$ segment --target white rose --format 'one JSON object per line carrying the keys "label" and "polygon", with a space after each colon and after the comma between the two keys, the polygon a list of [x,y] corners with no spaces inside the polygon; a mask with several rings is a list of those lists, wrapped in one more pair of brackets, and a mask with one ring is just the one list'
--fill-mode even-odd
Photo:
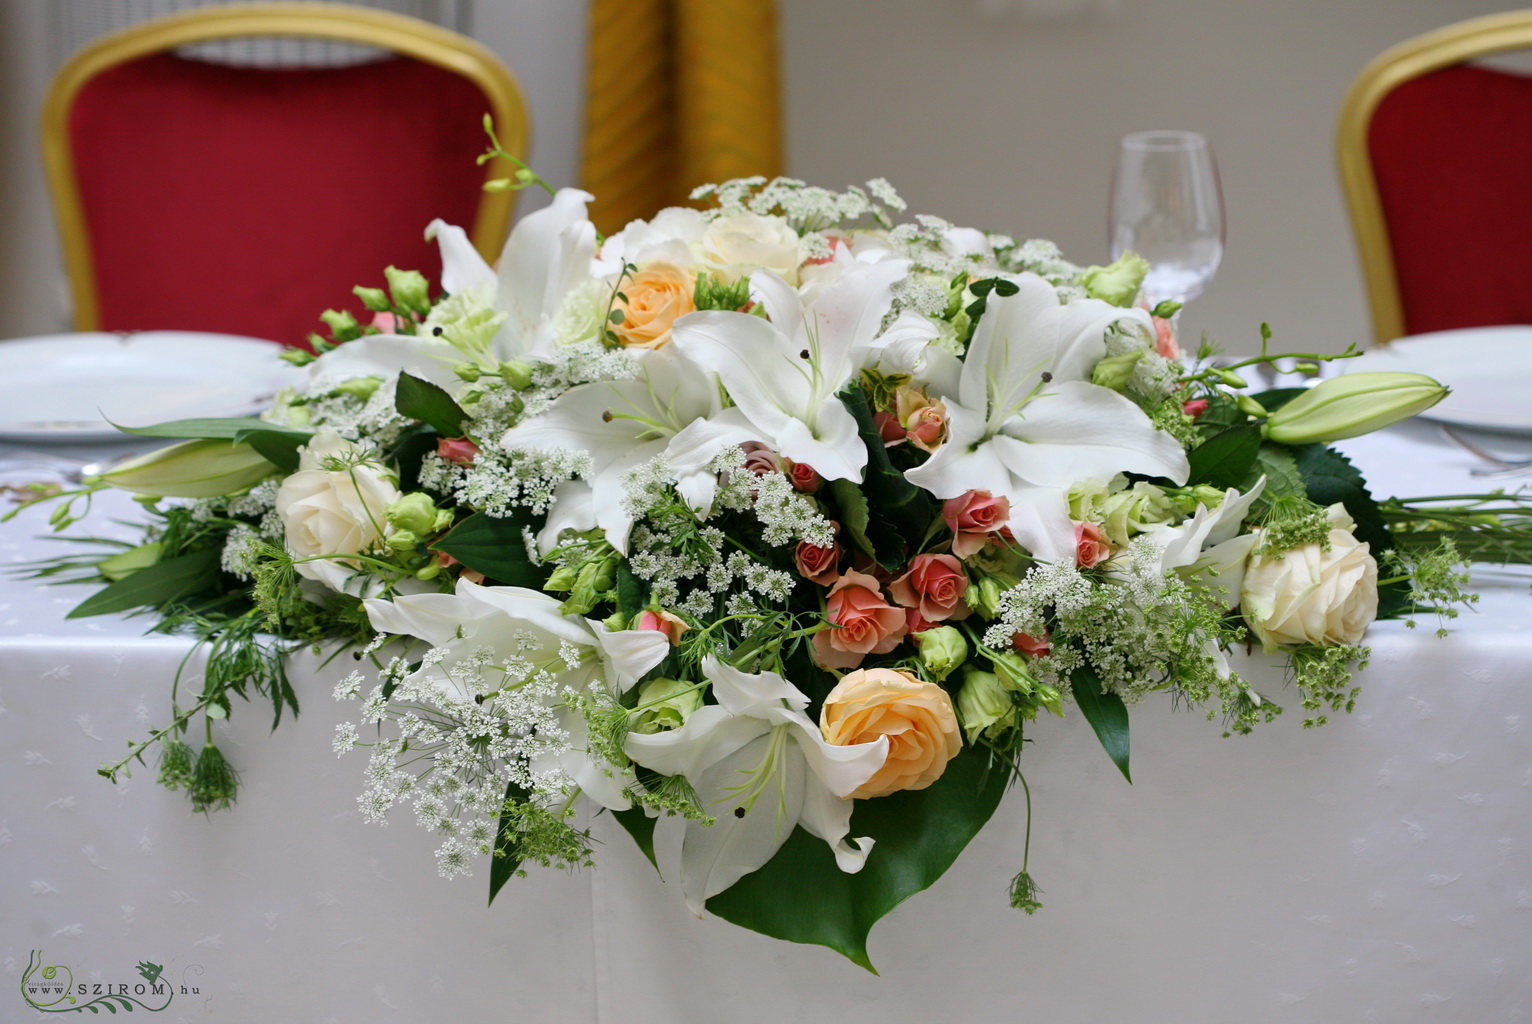
{"label": "white rose", "polygon": [[1354,525],[1339,504],[1328,510],[1333,525],[1328,535],[1329,551],[1314,543],[1277,555],[1257,555],[1249,561],[1241,589],[1241,606],[1246,621],[1266,652],[1273,652],[1282,644],[1346,645],[1358,643],[1376,616],[1378,601],[1378,569],[1366,543],[1357,541],[1351,531]]}
{"label": "white rose", "polygon": [[[294,567],[299,574],[342,593],[359,591],[355,583],[348,592],[347,581],[359,569],[356,560],[336,556],[368,553],[380,545],[391,529],[385,518],[385,508],[403,497],[393,480],[377,465],[358,461],[361,450],[331,430],[323,430],[300,453],[300,469],[282,481],[275,498],[275,508],[284,525],[286,547],[295,560]],[[332,470],[333,460],[340,460],[348,468]]]}
{"label": "white rose", "polygon": [[756,268],[768,269],[792,284],[798,284],[798,268],[802,261],[799,245],[799,237],[783,218],[749,213],[737,213],[718,218],[709,224],[701,240],[702,255],[705,262],[727,280],[734,280]]}

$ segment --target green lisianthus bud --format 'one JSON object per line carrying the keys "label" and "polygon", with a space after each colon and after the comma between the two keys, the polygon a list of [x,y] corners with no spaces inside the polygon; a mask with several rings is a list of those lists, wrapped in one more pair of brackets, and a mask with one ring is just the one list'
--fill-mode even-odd
{"label": "green lisianthus bud", "polygon": [[1016,724],[1015,706],[1008,691],[1003,687],[995,674],[968,667],[963,674],[963,683],[955,701],[957,717],[971,746],[980,735],[989,731],[991,738]]}
{"label": "green lisianthus bud", "polygon": [[99,480],[111,486],[147,497],[209,498],[240,494],[276,472],[278,468],[246,444],[220,439],[201,439],[182,442],[127,461],[86,482]]}
{"label": "green lisianthus bud", "polygon": [[346,341],[353,340],[361,336],[361,327],[353,314],[348,311],[341,311],[330,309],[320,314],[320,318],[330,329],[333,338],[338,341]]}
{"label": "green lisianthus bud", "polygon": [[[430,495],[420,492],[410,492],[384,508],[385,519],[399,531],[408,531],[418,535],[426,535],[445,527],[441,526],[443,510],[439,510]],[[446,512],[447,520],[450,524],[451,512]]]}
{"label": "green lisianthus bud", "polygon": [[417,271],[401,270],[391,265],[385,268],[384,274],[395,305],[411,312],[425,314],[430,308],[427,279]]}
{"label": "green lisianthus bud", "polygon": [[968,656],[968,646],[961,633],[952,626],[939,626],[915,634],[920,661],[938,681],[944,680],[950,673],[964,663]]}
{"label": "green lisianthus bud", "polygon": [[679,680],[661,677],[644,683],[639,688],[638,707],[630,722],[629,731],[642,734],[652,734],[680,727],[692,713],[702,706],[703,699],[700,687]]}
{"label": "green lisianthus bud", "polygon": [[1112,484],[1087,483],[1076,486],[1069,494],[1070,515],[1075,521],[1098,523],[1114,546],[1125,547],[1133,536],[1157,524],[1169,521],[1177,510],[1164,491],[1155,485],[1140,481],[1129,487],[1123,487],[1120,478]]}
{"label": "green lisianthus bud", "polygon": [[442,572],[442,567],[439,561],[433,558],[427,564],[416,570],[413,575],[417,579],[424,581],[428,581],[436,578]]}
{"label": "green lisianthus bud", "polygon": [[115,582],[125,578],[137,571],[157,563],[163,546],[156,542],[138,546],[121,552],[102,560],[97,567],[102,576],[111,581]]}
{"label": "green lisianthus bud", "polygon": [[414,531],[406,529],[396,529],[390,533],[385,542],[390,549],[402,552],[415,550],[420,538]]}
{"label": "green lisianthus bud", "polygon": [[1199,484],[1178,489],[1169,495],[1170,499],[1176,510],[1186,515],[1192,515],[1200,504],[1209,509],[1216,509],[1222,502],[1225,496],[1225,491],[1207,484]]}
{"label": "green lisianthus bud", "polygon": [[1086,268],[1081,277],[1081,283],[1089,296],[1123,308],[1131,307],[1139,292],[1143,281],[1150,269],[1150,262],[1130,250],[1124,252],[1116,261],[1107,266],[1093,266]]}
{"label": "green lisianthus bud", "polygon": [[972,583],[964,595],[964,599],[971,609],[986,620],[993,620],[999,616],[999,600],[1002,593],[1017,583],[1017,579],[1002,575],[984,575]]}
{"label": "green lisianthus bud", "polygon": [[1413,373],[1379,372],[1350,374],[1322,381],[1269,416],[1263,428],[1264,435],[1271,440],[1286,444],[1327,443],[1366,434],[1386,427],[1430,408],[1448,394],[1448,389],[1430,377]]}
{"label": "green lisianthus bud", "polygon": [[352,378],[337,385],[332,389],[336,393],[353,396],[365,401],[371,398],[382,384],[384,379],[374,376]]}
{"label": "green lisianthus bud", "polygon": [[575,565],[563,565],[554,570],[550,575],[544,585],[544,590],[554,592],[568,592],[573,588],[578,577],[579,567]]}
{"label": "green lisianthus bud", "polygon": [[1091,382],[1096,385],[1120,392],[1132,378],[1135,367],[1147,353],[1148,349],[1136,348],[1118,355],[1104,358],[1098,362],[1092,372]]}
{"label": "green lisianthus bud", "polygon": [[389,302],[386,294],[383,289],[360,286],[353,287],[353,292],[368,311],[379,312],[389,310]]}
{"label": "green lisianthus bud", "polygon": [[990,662],[1001,685],[1010,691],[1031,697],[1037,682],[1026,665],[1026,661],[1020,654],[1013,651],[996,651],[986,648],[984,652]]}
{"label": "green lisianthus bud", "polygon": [[533,372],[533,368],[527,363],[519,361],[507,361],[500,364],[499,371],[504,382],[514,390],[523,390],[531,384]]}

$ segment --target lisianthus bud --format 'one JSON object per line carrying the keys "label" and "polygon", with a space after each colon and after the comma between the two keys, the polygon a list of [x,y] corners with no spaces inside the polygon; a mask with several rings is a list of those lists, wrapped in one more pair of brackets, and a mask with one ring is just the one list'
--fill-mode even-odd
{"label": "lisianthus bud", "polygon": [[430,496],[422,492],[411,492],[385,507],[384,518],[398,530],[409,531],[417,535],[426,535],[446,528],[452,522],[452,511],[438,509]]}
{"label": "lisianthus bud", "polygon": [[993,729],[994,735],[1016,724],[1016,708],[1008,691],[1000,683],[995,674],[971,668],[965,670],[963,686],[958,693],[955,704],[958,719],[971,746],[982,732]]}
{"label": "lisianthus bud", "polygon": [[1431,378],[1414,373],[1379,372],[1351,374],[1322,381],[1270,415],[1263,428],[1264,435],[1271,440],[1289,444],[1326,443],[1366,434],[1383,428],[1430,408],[1447,395],[1448,389]]}
{"label": "lisianthus bud", "polygon": [[962,635],[955,627],[939,626],[915,634],[914,639],[917,645],[920,660],[938,681],[943,680],[955,669],[964,663],[968,656],[968,646]]}
{"label": "lisianthus bud", "polygon": [[409,311],[423,314],[430,311],[427,280],[420,272],[411,270],[401,270],[389,265],[384,272],[387,283],[395,305]]}
{"label": "lisianthus bud", "polygon": [[971,609],[985,619],[993,619],[999,616],[999,600],[1002,592],[1015,584],[1016,580],[992,575],[985,575],[972,583],[964,595],[965,601]]}
{"label": "lisianthus bud", "polygon": [[364,401],[371,398],[384,381],[381,377],[373,376],[366,376],[347,380],[336,385],[332,390],[336,393],[355,397]]}
{"label": "lisianthus bud", "polygon": [[638,705],[629,726],[631,733],[652,734],[680,727],[693,712],[702,706],[703,700],[700,687],[675,679],[662,677],[643,683],[639,688]]}
{"label": "lisianthus bud", "polygon": [[499,363],[499,371],[505,384],[514,390],[525,390],[531,383],[534,369],[527,363],[517,360],[503,362]]}
{"label": "lisianthus bud", "polygon": [[1091,383],[1116,391],[1122,390],[1132,378],[1135,367],[1147,353],[1148,349],[1136,348],[1118,355],[1104,358],[1098,362],[1092,371]]}
{"label": "lisianthus bud", "polygon": [[131,459],[94,478],[120,489],[151,497],[209,498],[242,493],[277,471],[277,467],[260,455],[248,444],[216,439],[186,441]]}
{"label": "lisianthus bud", "polygon": [[1149,260],[1129,250],[1108,266],[1093,266],[1086,268],[1081,277],[1081,283],[1090,297],[1105,301],[1113,305],[1126,308],[1132,305],[1150,268]]}

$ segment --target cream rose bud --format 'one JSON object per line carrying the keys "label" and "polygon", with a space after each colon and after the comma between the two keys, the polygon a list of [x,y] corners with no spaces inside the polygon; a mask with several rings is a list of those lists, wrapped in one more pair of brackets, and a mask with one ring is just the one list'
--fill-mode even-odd
{"label": "cream rose bud", "polygon": [[276,493],[275,508],[284,525],[286,545],[298,574],[344,594],[359,565],[344,556],[368,553],[380,547],[392,529],[386,517],[386,509],[403,498],[392,477],[376,464],[364,461],[364,452],[332,431],[324,430],[300,451],[300,468],[284,480]]}
{"label": "cream rose bud", "polygon": [[856,670],[846,675],[825,699],[820,718],[821,730],[827,742],[836,746],[875,742],[881,736],[887,737],[889,745],[886,763],[849,797],[862,799],[927,788],[942,775],[949,760],[959,752],[962,744],[952,700],[943,688],[890,668]]}
{"label": "cream rose bud", "polygon": [[783,218],[742,212],[720,217],[710,222],[701,239],[702,258],[724,278],[731,281],[748,274],[756,268],[767,269],[795,285],[798,280],[798,269],[802,261],[798,235]]}
{"label": "cream rose bud", "polygon": [[1267,653],[1275,651],[1282,645],[1346,645],[1358,643],[1376,617],[1378,601],[1378,569],[1366,543],[1357,541],[1351,531],[1354,525],[1338,503],[1327,510],[1333,525],[1328,534],[1328,552],[1315,542],[1280,554],[1258,554],[1249,559],[1239,599],[1246,622]]}

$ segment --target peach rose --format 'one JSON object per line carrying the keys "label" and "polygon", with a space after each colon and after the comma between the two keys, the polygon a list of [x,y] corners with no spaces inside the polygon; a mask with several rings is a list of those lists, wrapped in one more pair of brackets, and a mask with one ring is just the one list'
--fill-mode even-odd
{"label": "peach rose", "polygon": [[1157,354],[1168,360],[1175,360],[1180,358],[1181,353],[1174,332],[1173,326],[1170,320],[1158,317],[1153,317],[1156,334],[1155,350]]}
{"label": "peach rose", "polygon": [[929,398],[922,390],[910,388],[900,388],[896,395],[896,413],[899,423],[906,432],[905,437],[916,447],[927,452],[933,452],[945,440],[947,413],[944,403]]}
{"label": "peach rose", "polygon": [[1105,534],[1099,526],[1088,522],[1077,522],[1074,526],[1077,567],[1086,569],[1091,568],[1110,557],[1113,549]]}
{"label": "peach rose", "polygon": [[619,300],[614,308],[622,310],[624,316],[623,323],[612,325],[612,330],[626,348],[657,349],[670,341],[672,325],[677,318],[696,309],[693,299],[694,280],[688,272],[672,264],[657,261],[649,264],[618,288],[627,298],[626,302]]}
{"label": "peach rose", "polygon": [[903,672],[885,668],[857,670],[844,677],[825,698],[819,724],[828,744],[849,745],[876,741],[881,735],[888,738],[889,748],[885,765],[849,797],[863,799],[882,796],[903,790],[926,789],[942,775],[947,764],[962,748],[954,706],[946,691],[934,683],[923,682]]}
{"label": "peach rose", "polygon": [[661,610],[646,610],[638,616],[635,628],[639,630],[657,631],[665,635],[672,646],[679,644],[681,635],[689,628],[687,623],[675,614]]}
{"label": "peach rose", "polygon": [[437,455],[445,460],[459,465],[468,466],[474,465],[477,456],[481,450],[475,442],[465,437],[457,438],[439,438],[437,445]]}
{"label": "peach rose", "polygon": [[952,552],[960,558],[966,558],[982,549],[991,533],[1003,527],[1009,517],[1008,499],[991,495],[989,491],[971,490],[943,504],[943,518],[953,535]]}
{"label": "peach rose", "polygon": [[823,485],[823,479],[819,473],[806,463],[797,463],[786,460],[788,464],[787,475],[794,489],[800,493],[811,494],[816,493]]}
{"label": "peach rose", "polygon": [[1051,653],[1051,638],[1047,632],[1039,639],[1023,632],[1017,631],[1012,638],[1012,646],[1018,651],[1031,657],[1048,657]]}
{"label": "peach rose", "polygon": [[826,616],[832,627],[815,633],[812,641],[816,660],[823,668],[854,669],[868,653],[886,653],[896,647],[906,632],[904,609],[889,605],[883,598],[875,578],[852,570],[844,574],[834,584],[827,595]]}
{"label": "peach rose", "polygon": [[819,585],[829,586],[836,581],[838,574],[838,565],[843,550],[837,541],[829,547],[820,547],[803,542],[799,542],[795,549],[794,556],[795,566],[800,575]]}
{"label": "peach rose", "polygon": [[963,600],[969,581],[956,556],[945,554],[940,555],[922,554],[912,559],[909,570],[889,584],[889,594],[902,606],[917,610],[924,621],[935,623],[950,619],[961,619],[969,615],[969,609]]}

